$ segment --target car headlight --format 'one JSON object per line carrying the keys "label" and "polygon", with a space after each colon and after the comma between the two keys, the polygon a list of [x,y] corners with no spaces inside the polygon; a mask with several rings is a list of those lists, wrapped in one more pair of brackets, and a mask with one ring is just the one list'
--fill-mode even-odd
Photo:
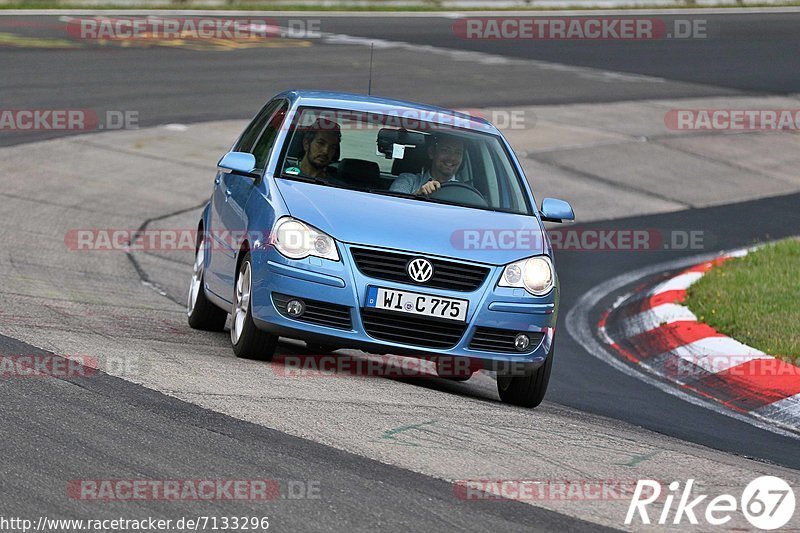
{"label": "car headlight", "polygon": [[499,283],[500,286],[525,288],[530,293],[537,296],[542,296],[548,293],[554,287],[555,279],[552,264],[549,257],[543,255],[521,260],[510,264],[505,267]]}
{"label": "car headlight", "polygon": [[291,259],[302,259],[309,256],[314,256],[336,261],[340,260],[334,239],[328,235],[292,217],[282,217],[275,224],[272,234],[271,242],[281,254]]}

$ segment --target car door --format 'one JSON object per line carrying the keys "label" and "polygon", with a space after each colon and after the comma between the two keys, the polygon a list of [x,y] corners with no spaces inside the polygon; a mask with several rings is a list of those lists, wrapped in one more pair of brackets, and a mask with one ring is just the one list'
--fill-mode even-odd
{"label": "car door", "polygon": [[[232,301],[232,295],[236,264],[236,255],[248,229],[248,221],[245,208],[248,199],[256,185],[256,179],[252,176],[218,170],[212,195],[211,218],[211,238],[213,242],[212,250],[206,268],[208,289],[228,302]],[[282,99],[273,101],[266,105],[251,123],[234,146],[232,151],[252,153],[256,159],[256,174],[263,176],[263,172],[280,125],[288,109],[288,102]]]}

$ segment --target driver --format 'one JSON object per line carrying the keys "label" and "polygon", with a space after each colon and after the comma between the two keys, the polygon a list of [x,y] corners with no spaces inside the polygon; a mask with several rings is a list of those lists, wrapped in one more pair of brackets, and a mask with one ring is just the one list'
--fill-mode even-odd
{"label": "driver", "polygon": [[319,118],[303,133],[302,143],[304,154],[297,167],[287,168],[284,173],[292,175],[300,174],[311,177],[324,179],[328,181],[336,181],[335,172],[328,166],[338,159],[341,139],[341,129],[339,124],[325,118]]}
{"label": "driver", "polygon": [[462,182],[456,174],[462,163],[464,152],[464,144],[463,140],[455,136],[439,134],[434,137],[434,144],[428,150],[428,154],[431,159],[431,168],[417,174],[409,173],[402,173],[394,181],[390,187],[391,191],[420,195],[429,195],[439,189],[443,183],[450,181]]}

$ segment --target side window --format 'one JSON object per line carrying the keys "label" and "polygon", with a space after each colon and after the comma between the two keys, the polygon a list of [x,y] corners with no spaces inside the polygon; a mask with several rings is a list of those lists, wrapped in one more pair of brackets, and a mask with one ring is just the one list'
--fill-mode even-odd
{"label": "side window", "polygon": [[501,202],[500,207],[521,213],[529,214],[529,210],[528,205],[525,199],[525,192],[512,166],[509,157],[501,158],[498,153],[493,151],[491,157],[494,171],[498,177],[498,183],[500,190]]}
{"label": "side window", "polygon": [[264,106],[247,127],[234,147],[232,151],[241,152],[252,153],[253,145],[269,119],[282,102],[281,100],[270,102]]}
{"label": "side window", "polygon": [[255,144],[251,153],[256,157],[256,168],[262,170],[266,167],[267,161],[272,147],[288,110],[288,103],[284,102],[275,114],[270,117],[260,137]]}

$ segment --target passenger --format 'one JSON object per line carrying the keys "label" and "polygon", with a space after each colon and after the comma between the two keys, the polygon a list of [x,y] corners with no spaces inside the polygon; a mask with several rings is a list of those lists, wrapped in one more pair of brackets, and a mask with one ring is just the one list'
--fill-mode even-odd
{"label": "passenger", "polygon": [[402,173],[394,181],[390,187],[391,191],[420,195],[429,195],[439,189],[443,183],[450,181],[462,181],[456,174],[462,164],[464,152],[464,141],[454,136],[441,134],[434,136],[434,145],[428,148],[428,154],[431,159],[430,169],[424,170],[417,174],[409,173]]}
{"label": "passenger", "polygon": [[304,155],[297,167],[289,167],[283,172],[294,175],[301,174],[306,176],[334,181],[336,177],[335,172],[330,169],[329,165],[339,159],[341,136],[341,129],[339,124],[328,119],[318,118],[303,134],[302,144],[304,151]]}

